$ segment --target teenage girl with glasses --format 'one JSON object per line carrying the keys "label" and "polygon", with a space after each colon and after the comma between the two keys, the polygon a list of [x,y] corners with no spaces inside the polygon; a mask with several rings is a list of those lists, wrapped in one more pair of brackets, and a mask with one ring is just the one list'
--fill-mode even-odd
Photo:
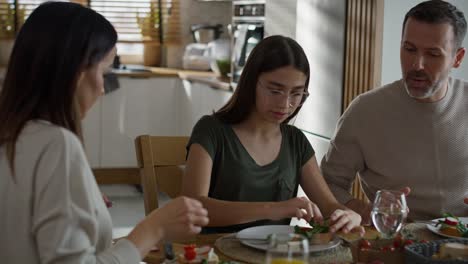
{"label": "teenage girl with glasses", "polygon": [[[209,227],[204,232],[234,232],[250,226],[270,224],[289,224],[291,217],[303,218],[308,221],[312,219],[319,221],[325,216],[331,219],[333,232],[340,230],[347,232],[357,228],[362,234],[363,230],[360,226],[361,217],[338,202],[329,189],[320,172],[312,147],[302,132],[288,123],[299,111],[307,96],[310,71],[306,56],[302,48],[292,39],[281,36],[271,36],[263,40],[253,49],[244,68],[237,87],[232,97],[226,105],[212,115],[202,117],[195,126],[187,147],[188,152],[186,172],[182,189],[183,194],[200,200],[208,210],[210,217]],[[303,197],[296,197],[299,184],[310,199]]]}

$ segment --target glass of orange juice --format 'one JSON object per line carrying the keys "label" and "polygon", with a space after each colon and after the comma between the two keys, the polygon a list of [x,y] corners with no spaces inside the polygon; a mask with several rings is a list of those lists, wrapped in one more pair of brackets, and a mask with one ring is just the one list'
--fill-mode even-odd
{"label": "glass of orange juice", "polygon": [[307,238],[301,235],[297,234],[272,234],[269,238],[269,245],[267,250],[266,263],[269,264],[307,264],[309,255],[309,244]]}

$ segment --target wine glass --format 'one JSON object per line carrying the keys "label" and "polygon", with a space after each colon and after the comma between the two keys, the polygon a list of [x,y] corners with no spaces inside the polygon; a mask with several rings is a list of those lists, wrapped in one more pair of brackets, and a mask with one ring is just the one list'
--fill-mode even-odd
{"label": "wine glass", "polygon": [[304,264],[308,263],[309,251],[309,245],[308,241],[306,237],[298,234],[271,234],[269,237],[269,245],[267,250],[266,263],[269,264]]}
{"label": "wine glass", "polygon": [[407,216],[407,207],[405,195],[402,191],[383,190],[379,190],[376,194],[371,213],[372,220],[374,225],[378,231],[382,234],[383,238],[393,238],[400,230]]}

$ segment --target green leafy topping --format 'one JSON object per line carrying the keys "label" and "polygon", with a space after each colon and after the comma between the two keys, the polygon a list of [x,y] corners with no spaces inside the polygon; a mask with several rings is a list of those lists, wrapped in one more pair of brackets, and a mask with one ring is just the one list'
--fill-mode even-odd
{"label": "green leafy topping", "polygon": [[[462,237],[468,237],[468,229],[467,224],[463,223],[458,217],[450,213],[445,213],[444,212],[443,217],[446,218],[450,217],[456,219],[457,221],[456,229],[459,231]],[[440,228],[443,229],[451,226],[445,223],[445,220],[439,220],[437,224],[436,222],[436,227],[440,225]]]}
{"label": "green leafy topping", "polygon": [[302,228],[298,226],[294,226],[294,231],[296,234],[300,234],[304,236],[309,239],[311,239],[314,234],[324,233],[328,233],[329,231],[329,225],[328,220],[326,220],[322,223],[316,222],[312,220],[308,223],[311,225],[311,228]]}

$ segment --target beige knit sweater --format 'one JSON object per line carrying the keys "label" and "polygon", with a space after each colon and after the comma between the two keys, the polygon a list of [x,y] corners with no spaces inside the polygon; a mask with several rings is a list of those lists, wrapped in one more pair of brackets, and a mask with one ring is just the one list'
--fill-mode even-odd
{"label": "beige knit sweater", "polygon": [[401,80],[370,91],[357,97],[339,120],[336,131],[327,154],[323,159],[321,165],[322,171],[333,192],[341,202],[345,203],[351,199],[348,191],[357,171],[362,178],[365,191],[372,201],[377,190],[382,189],[400,189],[407,185],[413,190],[407,199],[412,219],[426,219],[440,217],[442,213],[449,212],[461,216],[468,216],[468,205],[464,204],[463,197],[468,195],[468,83],[458,79],[450,79],[448,92],[442,100],[434,103],[422,103],[409,97]]}

